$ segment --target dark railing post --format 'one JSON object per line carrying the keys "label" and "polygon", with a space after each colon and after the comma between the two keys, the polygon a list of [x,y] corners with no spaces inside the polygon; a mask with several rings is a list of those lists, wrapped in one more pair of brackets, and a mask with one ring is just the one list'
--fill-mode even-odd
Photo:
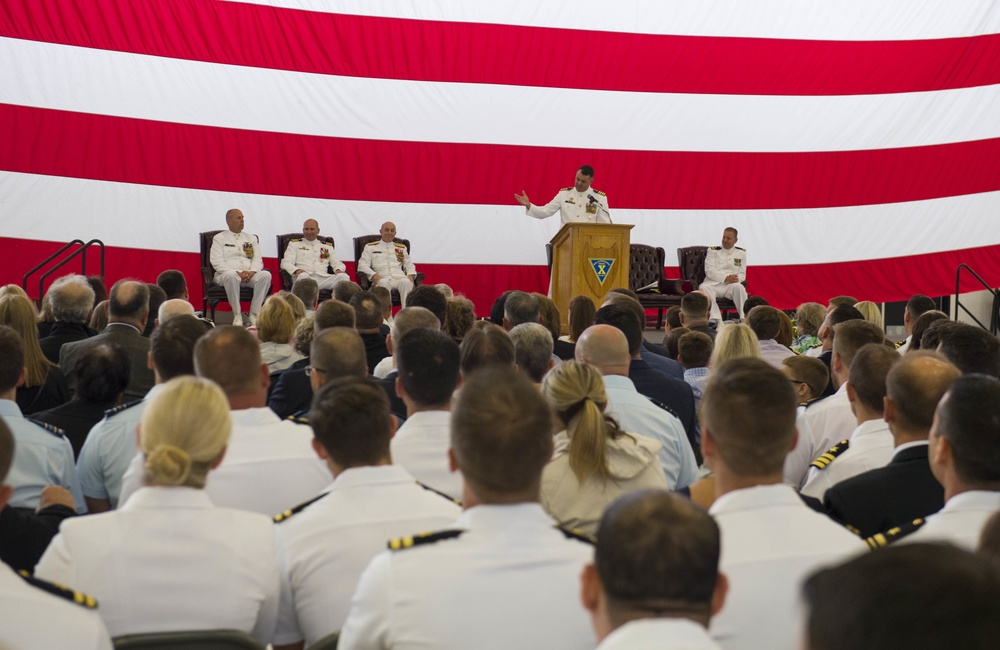
{"label": "dark railing post", "polygon": [[22,288],[27,291],[30,277],[66,251],[74,245],[80,246],[66,257],[62,259],[39,277],[38,292],[39,306],[44,293],[44,283],[46,279],[76,257],[81,256],[81,274],[86,276],[87,251],[92,246],[97,246],[100,252],[100,275],[103,280],[105,269],[105,245],[101,240],[93,239],[85,243],[79,239],[74,239],[61,247],[27,272],[22,278]]}
{"label": "dark railing post", "polygon": [[[992,334],[996,335],[1000,324],[998,317],[998,310],[1000,310],[1000,291],[991,287],[972,269],[967,265],[963,263],[958,266],[956,272],[955,293],[956,319],[958,315],[958,309],[960,308],[981,327],[988,330]],[[960,299],[961,278],[963,269],[973,276],[986,291],[990,292],[993,298],[991,306],[990,326],[987,328],[968,308],[961,304]]]}

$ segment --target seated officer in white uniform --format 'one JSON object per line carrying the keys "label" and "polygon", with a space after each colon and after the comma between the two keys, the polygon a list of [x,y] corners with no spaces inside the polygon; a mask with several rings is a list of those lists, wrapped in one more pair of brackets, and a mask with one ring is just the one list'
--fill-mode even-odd
{"label": "seated officer in white uniform", "polygon": [[380,231],[381,239],[365,245],[358,263],[357,272],[368,277],[373,287],[380,286],[399,291],[402,305],[405,305],[407,296],[414,287],[416,271],[405,245],[395,242],[396,226],[391,221],[381,225]]}
{"label": "seated officer in white uniform", "polygon": [[515,193],[514,197],[517,202],[526,208],[526,214],[537,219],[545,219],[560,211],[562,224],[579,222],[602,223],[611,223],[606,194],[591,187],[594,176],[594,169],[589,165],[585,165],[577,170],[574,187],[562,188],[549,203],[543,206],[533,205],[524,191],[520,194]]}
{"label": "seated officer in white uniform", "polygon": [[280,589],[273,529],[270,519],[258,514],[216,507],[205,493],[206,476],[222,462],[231,429],[231,419],[226,397],[215,383],[186,375],[169,381],[147,407],[140,426],[140,445],[144,458],[143,487],[117,511],[65,520],[36,568],[37,576],[88,590],[99,600],[101,614],[112,636],[153,632],[230,629],[251,633],[262,643],[269,643],[276,622]]}
{"label": "seated officer in white uniform", "polygon": [[598,532],[594,563],[586,567],[581,578],[581,602],[590,613],[600,644],[598,650],[653,648],[664,650],[718,650],[719,646],[711,639],[706,628],[711,617],[722,608],[728,586],[726,577],[719,573],[720,535],[718,525],[704,510],[687,499],[664,490],[642,490],[620,498],[605,511]]}
{"label": "seated officer in white uniform", "polygon": [[72,446],[60,430],[50,425],[35,422],[24,417],[15,400],[17,386],[23,382],[25,375],[23,342],[21,336],[9,326],[0,326],[0,418],[12,432],[17,443],[18,452],[8,476],[8,482],[13,488],[13,493],[9,498],[10,506],[18,508],[37,508],[42,490],[48,485],[58,485],[71,491],[79,513],[86,512],[83,498],[74,463]]}
{"label": "seated officer in white uniform", "polygon": [[721,312],[717,303],[718,296],[729,299],[735,303],[740,320],[745,317],[743,305],[749,295],[742,283],[746,280],[746,266],[747,262],[745,249],[735,246],[738,240],[738,231],[734,228],[728,227],[724,231],[721,246],[710,246],[706,252],[705,267],[705,279],[698,288],[704,292],[711,298],[711,317],[721,321]]}
{"label": "seated officer in white uniform", "polygon": [[[78,648],[82,650],[111,650],[112,646],[108,633],[96,609],[96,601],[93,597],[37,579],[17,574],[7,565],[0,561],[0,647],[13,649],[28,648]],[[15,441],[8,427],[0,419],[0,510],[3,510],[13,491],[12,485],[4,483],[15,452]]]}
{"label": "seated officer in white uniform", "polygon": [[257,316],[271,288],[271,273],[263,269],[263,258],[258,236],[244,232],[244,215],[240,209],[230,209],[226,214],[227,230],[220,232],[214,237],[210,255],[210,261],[216,272],[213,282],[224,286],[233,314],[233,325],[243,326],[239,295],[241,285],[253,286],[253,295],[249,315],[249,325],[255,325]]}
{"label": "seated officer in white uniform", "polygon": [[597,644],[586,615],[579,603],[579,577],[585,564],[592,560],[592,545],[559,528],[538,504],[542,471],[553,453],[552,414],[542,395],[529,379],[514,369],[491,367],[472,373],[465,382],[452,411],[450,462],[462,472],[464,512],[451,528],[435,533],[417,534],[391,541],[388,551],[376,556],[362,576],[338,645],[343,650],[362,648],[476,648],[480,650],[592,648]]}
{"label": "seated officer in white uniform", "polygon": [[321,495],[275,517],[282,577],[282,595],[278,629],[274,638],[276,650],[300,648],[303,638],[308,646],[341,628],[349,613],[351,599],[361,574],[373,557],[383,550],[387,540],[421,530],[435,530],[452,524],[462,511],[456,502],[421,485],[403,468],[393,464],[389,454],[389,442],[395,427],[385,392],[376,383],[351,376],[329,382],[319,389],[310,411],[310,423],[315,433],[314,449],[326,462],[335,480]]}
{"label": "seated officer in white uniform", "polygon": [[794,650],[800,629],[799,590],[804,577],[821,566],[837,563],[865,549],[861,539],[807,506],[792,487],[782,484],[783,459],[796,442],[796,397],[788,379],[778,370],[759,359],[740,358],[728,361],[713,370],[702,398],[702,448],[706,464],[715,474],[717,499],[709,510],[720,527],[722,544],[720,568],[728,577],[730,589],[724,609],[710,622],[712,635],[724,650]]}
{"label": "seated officer in white uniform", "polygon": [[[285,250],[281,265],[282,270],[286,271],[295,281],[301,278],[310,278],[316,281],[321,289],[333,289],[337,283],[350,280],[344,263],[339,260],[334,247],[318,239],[320,229],[316,220],[308,218],[302,226],[303,238],[291,240]],[[311,304],[306,308],[312,308]]]}

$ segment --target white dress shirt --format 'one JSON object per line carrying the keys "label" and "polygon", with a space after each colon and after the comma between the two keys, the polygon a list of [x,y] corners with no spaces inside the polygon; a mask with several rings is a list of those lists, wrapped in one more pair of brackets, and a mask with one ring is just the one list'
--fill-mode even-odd
{"label": "white dress shirt", "polygon": [[798,488],[804,486],[810,463],[837,443],[848,438],[857,426],[857,419],[851,409],[845,382],[839,388],[835,394],[809,405],[803,415],[796,421],[799,428],[799,438],[797,446],[786,458],[784,473],[786,483]]}
{"label": "white dress shirt", "polygon": [[865,550],[863,541],[826,517],[810,509],[792,489],[785,485],[767,485],[732,491],[719,497],[709,510],[721,529],[721,544],[720,570],[728,576],[730,588],[723,609],[710,623],[711,634],[725,650],[793,650],[797,647],[802,625],[800,590],[804,578],[819,568],[838,563]]}
{"label": "white dress shirt", "polygon": [[393,463],[404,468],[420,482],[461,501],[463,481],[460,472],[450,470],[447,452],[450,446],[450,412],[433,410],[413,413],[399,428],[392,439],[390,447]]}
{"label": "white dress shirt", "polygon": [[901,543],[922,542],[948,542],[974,552],[978,547],[982,529],[991,516],[1000,510],[1000,492],[974,490],[958,494],[949,499],[940,511],[927,517],[924,525],[913,533],[901,539]]}
{"label": "white dress shirt", "polygon": [[611,223],[606,194],[591,187],[585,192],[578,192],[574,186],[560,190],[550,202],[543,206],[531,205],[525,210],[528,216],[538,219],[545,219],[559,211],[562,224],[579,222],[602,223]]}
{"label": "white dress shirt", "polygon": [[281,613],[274,642],[280,644],[292,643],[304,638],[307,646],[340,629],[346,620],[358,579],[373,557],[385,549],[388,540],[424,531],[442,529],[454,523],[462,511],[456,503],[419,485],[402,467],[390,466],[350,468],[339,474],[325,495],[299,512],[284,519],[276,526],[279,561],[282,577]]}
{"label": "white dress shirt", "polygon": [[203,490],[186,487],[142,488],[117,511],[64,520],[60,530],[36,567],[36,574],[43,579],[72,586],[98,598],[99,611],[111,635],[193,630],[234,629],[251,633],[263,643],[269,642],[275,626],[279,600],[279,579],[272,521],[259,514],[214,507]]}
{"label": "white dress shirt", "polygon": [[714,641],[703,626],[690,620],[677,618],[645,618],[631,621],[616,629],[602,641],[596,650],[720,650],[720,646]]}
{"label": "white dress shirt", "polygon": [[806,484],[801,490],[802,494],[814,497],[822,501],[826,491],[838,483],[873,469],[884,467],[891,461],[894,448],[894,440],[886,422],[882,418],[861,423],[850,436],[848,448],[822,469],[810,467]]}
{"label": "white dress shirt", "polygon": [[478,650],[593,649],[597,643],[588,617],[579,603],[579,577],[585,564],[593,560],[593,546],[565,536],[536,502],[511,505],[479,505],[464,511],[454,525],[461,535],[378,554],[362,575],[337,647],[343,650],[362,648],[474,648]]}

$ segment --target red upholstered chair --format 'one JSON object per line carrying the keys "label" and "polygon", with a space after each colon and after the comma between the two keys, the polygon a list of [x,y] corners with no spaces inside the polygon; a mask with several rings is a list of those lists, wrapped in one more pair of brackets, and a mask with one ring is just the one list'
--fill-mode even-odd
{"label": "red upholstered chair", "polygon": [[663,247],[654,247],[643,244],[630,244],[629,284],[631,289],[637,293],[640,302],[645,309],[657,309],[656,329],[663,328],[664,311],[680,303],[684,290],[682,281],[678,279],[664,279],[665,253]]}

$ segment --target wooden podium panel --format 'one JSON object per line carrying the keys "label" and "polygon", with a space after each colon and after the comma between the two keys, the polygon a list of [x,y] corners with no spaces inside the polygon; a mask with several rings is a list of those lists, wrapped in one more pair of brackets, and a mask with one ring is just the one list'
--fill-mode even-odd
{"label": "wooden podium panel", "polygon": [[605,294],[613,288],[629,286],[630,231],[634,225],[620,224],[570,223],[564,225],[551,240],[553,262],[551,273],[550,296],[556,304],[562,317],[562,329],[564,334],[569,332],[567,315],[570,301],[577,295],[589,296],[598,307]]}

